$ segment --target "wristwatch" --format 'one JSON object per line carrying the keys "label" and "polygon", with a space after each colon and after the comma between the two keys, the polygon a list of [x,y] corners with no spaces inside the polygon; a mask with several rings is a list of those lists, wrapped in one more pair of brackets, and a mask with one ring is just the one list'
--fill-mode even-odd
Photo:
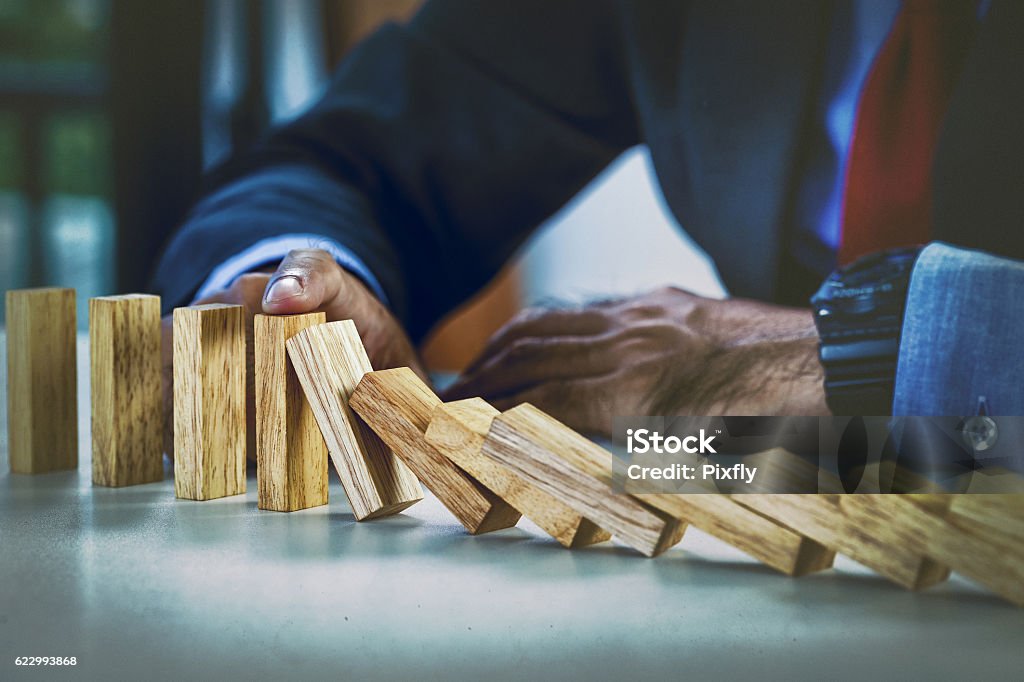
{"label": "wristwatch", "polygon": [[810,300],[819,337],[819,357],[824,368],[826,401],[834,415],[891,415],[900,334],[910,275],[922,247],[886,250],[868,255],[832,273]]}

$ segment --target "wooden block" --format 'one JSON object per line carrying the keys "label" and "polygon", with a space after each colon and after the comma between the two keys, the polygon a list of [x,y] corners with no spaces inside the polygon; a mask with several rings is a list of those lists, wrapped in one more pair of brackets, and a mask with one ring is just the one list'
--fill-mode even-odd
{"label": "wooden block", "polygon": [[419,482],[409,468],[391,452],[375,433],[353,414],[348,405],[348,400],[362,376],[373,369],[354,324],[350,319],[307,328],[287,341],[288,354],[325,440],[331,459],[344,487],[356,520],[362,520],[394,514],[418,502],[423,496]]}
{"label": "wooden block", "polygon": [[611,487],[614,455],[530,404],[522,404],[494,418],[482,448],[483,453],[511,470],[526,481],[614,534],[635,549],[648,556],[655,556],[680,541],[686,525],[624,494],[616,494]]}
{"label": "wooden block", "polygon": [[322,505],[328,503],[328,455],[326,445],[317,425],[312,410],[302,394],[300,383],[286,352],[286,341],[302,330],[326,322],[325,313],[319,312],[301,315],[283,316],[256,315],[254,322],[256,433],[258,504],[259,509],[289,512]]}
{"label": "wooden block", "polygon": [[737,502],[861,563],[907,589],[922,589],[945,580],[950,572],[948,568],[924,556],[913,541],[914,530],[891,515],[884,515],[867,522],[863,519],[851,519],[840,505],[840,498],[849,499],[866,497],[870,495],[798,494],[742,494],[732,498]]}
{"label": "wooden block", "polygon": [[51,288],[7,291],[6,298],[8,449],[11,472],[31,474],[77,469],[78,459],[76,332],[76,295],[73,289]]}
{"label": "wooden block", "polygon": [[550,495],[542,491],[497,462],[482,454],[481,449],[492,422],[500,413],[492,406],[479,397],[437,405],[434,410],[426,434],[426,440],[457,465],[548,533],[565,547],[579,547],[608,540],[611,535]]}
{"label": "wooden block", "polygon": [[89,303],[90,329],[92,420],[92,458],[93,484],[103,486],[125,486],[160,481],[163,474],[163,415],[162,402],[160,297],[151,295],[129,294],[128,295],[92,298]]}
{"label": "wooden block", "polygon": [[246,493],[246,357],[244,308],[236,305],[211,304],[173,310],[174,446],[175,493],[180,499],[205,500]]}
{"label": "wooden block", "polygon": [[832,567],[835,551],[751,509],[720,493],[685,494],[645,493],[633,495],[639,500],[726,542],[784,574],[799,576]]}
{"label": "wooden block", "polygon": [[961,519],[960,523],[967,527],[991,530],[1013,537],[1024,547],[1024,493],[992,493],[990,494],[971,494],[954,496],[950,508],[950,513]]}
{"label": "wooden block", "polygon": [[730,485],[728,492],[739,494],[754,493],[777,493],[784,491],[789,494],[812,493],[843,493],[842,483],[838,476],[821,468],[799,456],[782,448],[773,448],[742,458],[743,463],[750,467],[757,467],[757,475],[750,484],[740,481]]}
{"label": "wooden block", "polygon": [[403,460],[426,487],[432,491],[470,533],[477,534],[514,526],[520,517],[520,513],[494,493],[450,461],[424,438],[433,411],[442,402],[408,367],[366,373],[352,394],[350,405],[396,454]]}
{"label": "wooden block", "polygon": [[1024,500],[1024,478],[1018,472],[999,467],[985,467],[987,468],[971,473],[969,482],[965,487],[965,492],[972,493],[972,495],[964,497],[977,498],[973,493],[980,493],[984,495],[991,495],[1002,496],[1005,501],[1011,500],[1013,495],[1017,495],[1017,499]]}
{"label": "wooden block", "polygon": [[979,527],[976,521],[960,514],[943,512],[957,496],[943,495],[884,495],[844,495],[842,505],[853,521],[866,526],[875,523],[877,519],[884,519],[901,529],[901,536],[909,550],[923,553],[984,586],[1018,606],[1024,606],[1024,550],[1018,537],[1006,530],[1024,525],[1024,515],[1019,504],[1007,506],[1002,520],[988,527]]}

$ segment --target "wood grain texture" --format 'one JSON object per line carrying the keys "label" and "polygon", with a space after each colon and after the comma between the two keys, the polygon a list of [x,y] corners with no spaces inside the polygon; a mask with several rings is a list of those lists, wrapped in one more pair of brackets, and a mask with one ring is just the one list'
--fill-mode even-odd
{"label": "wood grain texture", "polygon": [[72,289],[49,288],[8,291],[6,296],[8,449],[11,472],[33,474],[76,469],[78,464],[78,448],[76,338],[76,292]]}
{"label": "wood grain texture", "polygon": [[950,514],[956,516],[964,526],[995,531],[1014,538],[1024,549],[1024,492],[1020,493],[1001,493],[958,495],[954,496],[950,506]]}
{"label": "wood grain texture", "polygon": [[320,312],[301,315],[283,316],[255,315],[254,323],[256,437],[258,504],[259,509],[288,512],[328,504],[328,457],[327,448],[310,407],[303,395],[298,378],[286,352],[286,341],[302,330],[326,322],[325,313]]}
{"label": "wood grain texture", "polygon": [[797,455],[782,448],[772,448],[765,451],[746,456],[741,460],[749,467],[757,467],[757,474],[751,483],[740,481],[727,485],[725,491],[738,494],[753,493],[776,493],[783,492],[792,494],[807,493],[843,493],[842,483],[838,476]]}
{"label": "wood grain texture", "polygon": [[92,478],[95,485],[118,487],[160,481],[163,474],[163,415],[162,402],[160,297],[151,295],[129,294],[89,299],[92,414]]}
{"label": "wood grain texture", "polygon": [[530,404],[522,404],[495,417],[482,447],[483,454],[503,465],[534,486],[611,532],[632,547],[647,556],[655,556],[678,542],[681,538],[686,526],[675,518],[649,507],[627,495],[615,493],[611,486],[614,455]]}
{"label": "wood grain texture", "polygon": [[326,443],[334,467],[340,478],[356,520],[370,519],[397,513],[421,500],[423,495],[419,482],[412,472],[348,406],[349,399],[363,375],[373,369],[353,321],[345,320],[307,328],[287,341],[288,354]]}
{"label": "wood grain texture", "polygon": [[469,533],[477,534],[515,526],[521,514],[497,495],[453,463],[424,438],[434,409],[442,402],[408,367],[371,372],[365,374],[350,398],[350,406],[409,467],[420,480],[456,517]]}
{"label": "wood grain texture", "polygon": [[[1000,467],[987,467],[970,473],[967,485],[954,487],[954,491],[962,489],[966,492],[1002,496],[1004,501],[1013,499],[1013,495],[1017,495],[1017,499],[1024,500],[1024,478],[1017,472]],[[971,495],[972,500],[982,496],[980,495]],[[954,502],[959,498],[955,498]]]}
{"label": "wood grain texture", "polygon": [[925,556],[921,551],[914,537],[916,529],[898,514],[886,513],[867,523],[863,518],[853,519],[840,504],[840,500],[867,497],[871,495],[799,494],[745,494],[734,496],[734,500],[874,570],[899,585],[912,590],[922,589],[946,580],[949,574],[947,567]]}
{"label": "wood grain texture", "polygon": [[739,503],[723,494],[710,492],[702,494],[643,493],[633,495],[643,502],[722,540],[786,575],[800,576],[832,567],[835,551]]}
{"label": "wood grain texture", "polygon": [[175,492],[180,499],[205,500],[246,493],[246,353],[244,308],[236,305],[211,304],[173,310],[174,452]]}
{"label": "wood grain texture", "polygon": [[[1001,505],[997,502],[990,502],[996,515],[982,522],[951,510],[951,503],[958,500],[958,496],[938,494],[922,495],[843,495],[841,505],[852,521],[870,530],[887,521],[900,526],[902,540],[909,550],[922,553],[986,587],[1018,606],[1024,606],[1024,548],[1017,537],[1006,529],[1020,527],[1024,522],[1021,505],[1012,503]],[[977,497],[1002,497],[980,495]]]}
{"label": "wood grain texture", "polygon": [[425,438],[454,463],[503,499],[566,547],[581,547],[610,539],[611,535],[572,509],[482,453],[482,446],[494,418],[501,413],[479,397],[439,405],[434,409]]}

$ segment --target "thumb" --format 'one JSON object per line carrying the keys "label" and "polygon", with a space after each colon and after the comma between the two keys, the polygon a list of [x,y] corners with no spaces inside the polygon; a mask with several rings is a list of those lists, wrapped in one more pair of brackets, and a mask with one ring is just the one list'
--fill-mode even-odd
{"label": "thumb", "polygon": [[340,269],[331,255],[325,251],[317,249],[302,249],[290,251],[269,281],[263,297],[262,308],[264,313],[277,315],[306,313],[318,310],[326,303],[332,301],[338,294],[342,283]]}

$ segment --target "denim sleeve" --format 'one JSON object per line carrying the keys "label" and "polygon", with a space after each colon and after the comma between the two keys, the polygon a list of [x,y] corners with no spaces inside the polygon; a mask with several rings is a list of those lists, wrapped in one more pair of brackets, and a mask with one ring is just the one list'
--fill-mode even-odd
{"label": "denim sleeve", "polygon": [[911,278],[901,338],[893,410],[894,415],[977,415],[980,398],[985,400],[989,415],[1024,415],[1024,316],[1024,263],[935,242],[923,250]]}

